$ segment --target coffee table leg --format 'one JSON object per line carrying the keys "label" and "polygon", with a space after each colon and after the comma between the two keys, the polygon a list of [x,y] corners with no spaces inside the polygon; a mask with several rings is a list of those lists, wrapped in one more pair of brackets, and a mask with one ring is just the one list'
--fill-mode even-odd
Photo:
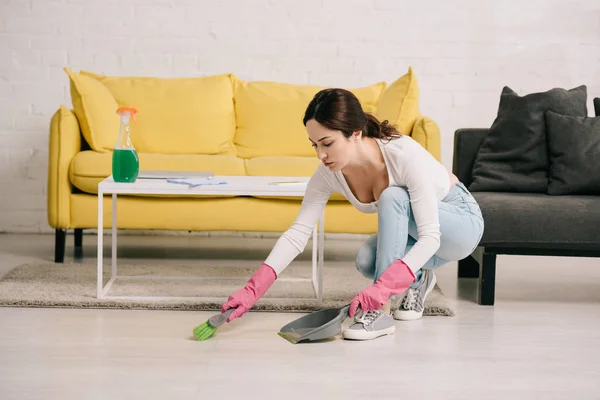
{"label": "coffee table leg", "polygon": [[97,238],[97,298],[102,298],[102,291],[103,281],[102,277],[103,255],[103,192],[99,190],[98,193],[98,215]]}
{"label": "coffee table leg", "polygon": [[117,273],[117,194],[113,192],[112,197],[112,271],[111,275],[112,279],[116,279]]}
{"label": "coffee table leg", "polygon": [[320,219],[319,235],[318,256],[318,289],[317,300],[320,301],[323,299],[323,279],[324,257],[324,220],[325,216],[324,210]]}
{"label": "coffee table leg", "polygon": [[313,242],[312,257],[312,283],[315,295],[318,299],[319,288],[318,275],[318,227],[316,223],[312,235]]}

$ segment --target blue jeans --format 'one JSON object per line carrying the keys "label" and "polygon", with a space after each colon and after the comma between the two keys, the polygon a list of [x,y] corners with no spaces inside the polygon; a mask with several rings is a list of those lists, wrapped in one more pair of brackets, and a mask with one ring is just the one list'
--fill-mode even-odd
{"label": "blue jeans", "polygon": [[[356,256],[355,266],[364,276],[371,279],[375,282],[394,261],[402,258],[414,245],[418,237],[417,228],[411,208],[409,194],[405,188],[392,186],[387,188],[382,192],[378,204],[378,232],[366,240],[359,250]],[[460,260],[470,255],[477,246],[482,236],[484,228],[483,218],[479,206],[471,194],[462,183],[458,182],[451,189],[447,196],[443,200],[438,202],[440,233],[440,246],[436,253],[423,265],[422,269],[435,269],[448,262]],[[417,283],[421,274],[420,270],[415,273],[417,277]],[[398,247],[397,243],[403,244]]]}

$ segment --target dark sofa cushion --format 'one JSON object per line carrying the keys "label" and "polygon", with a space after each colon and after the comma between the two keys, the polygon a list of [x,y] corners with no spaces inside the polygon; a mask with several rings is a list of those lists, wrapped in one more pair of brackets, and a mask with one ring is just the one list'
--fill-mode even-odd
{"label": "dark sofa cushion", "polygon": [[546,112],[547,137],[550,161],[548,194],[555,195],[577,194],[588,195],[600,195],[600,117],[574,117],[561,115],[550,111]]}
{"label": "dark sofa cushion", "polygon": [[600,244],[600,196],[552,196],[545,194],[479,192],[472,193],[481,208],[485,226],[480,245],[485,246],[502,246],[575,249],[598,248]]}
{"label": "dark sofa cushion", "polygon": [[595,114],[596,116],[600,116],[600,98],[594,98],[593,102],[594,106]]}
{"label": "dark sofa cushion", "polygon": [[548,109],[564,115],[587,117],[587,87],[583,85],[570,90],[555,88],[548,91],[520,96],[508,87],[504,87],[501,95],[498,113],[477,155],[473,168],[473,181],[469,186],[469,191],[489,191],[512,192],[546,193],[548,184],[548,169],[549,165],[544,114]]}

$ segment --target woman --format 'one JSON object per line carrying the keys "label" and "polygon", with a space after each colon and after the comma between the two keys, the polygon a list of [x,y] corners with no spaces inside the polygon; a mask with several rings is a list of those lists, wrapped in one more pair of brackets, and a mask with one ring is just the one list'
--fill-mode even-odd
{"label": "woman", "polygon": [[229,317],[228,322],[244,314],[261,298],[283,270],[304,248],[319,217],[333,191],[341,193],[361,212],[378,214],[378,232],[367,240],[357,253],[356,268],[365,276],[372,279],[374,283],[356,295],[350,305],[349,316],[355,320],[343,334],[343,338],[361,340],[372,339],[395,332],[394,320],[413,320],[421,318],[426,298],[435,285],[436,279],[432,270],[450,261],[465,258],[476,248],[483,233],[483,219],[477,203],[462,183],[419,144],[410,137],[402,135],[385,121],[381,123],[373,116],[365,113],[355,95],[344,89],[325,89],[316,94],[308,106],[303,120],[311,143],[322,163],[309,180],[301,208],[294,223],[279,239],[268,257],[243,288],[234,293],[222,307],[222,312],[233,307],[238,307]]}

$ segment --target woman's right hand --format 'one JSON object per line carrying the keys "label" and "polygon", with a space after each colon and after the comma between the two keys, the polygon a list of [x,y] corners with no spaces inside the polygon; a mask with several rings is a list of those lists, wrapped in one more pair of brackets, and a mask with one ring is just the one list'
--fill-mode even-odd
{"label": "woman's right hand", "polygon": [[261,298],[277,278],[275,271],[268,265],[263,263],[259,269],[254,273],[245,286],[234,293],[228,298],[227,302],[223,304],[221,311],[224,312],[231,308],[236,308],[227,319],[227,322],[231,322],[233,319],[241,317],[245,313]]}

